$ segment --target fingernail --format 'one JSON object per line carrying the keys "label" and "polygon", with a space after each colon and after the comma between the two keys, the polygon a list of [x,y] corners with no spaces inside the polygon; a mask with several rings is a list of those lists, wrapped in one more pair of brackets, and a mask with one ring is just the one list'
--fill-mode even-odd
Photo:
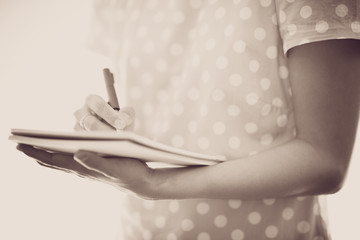
{"label": "fingernail", "polygon": [[118,129],[124,129],[126,126],[126,121],[122,119],[117,119],[115,122],[115,128]]}

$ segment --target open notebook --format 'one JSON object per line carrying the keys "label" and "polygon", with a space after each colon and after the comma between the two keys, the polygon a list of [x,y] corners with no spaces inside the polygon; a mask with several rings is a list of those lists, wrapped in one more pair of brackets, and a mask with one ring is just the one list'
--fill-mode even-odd
{"label": "open notebook", "polygon": [[191,152],[178,148],[162,144],[130,132],[123,131],[121,132],[62,132],[38,130],[26,129],[11,129],[11,135],[8,139],[16,142],[30,145],[47,150],[56,152],[73,153],[80,149],[96,152],[103,156],[128,157],[141,159],[148,162],[157,162],[175,165],[210,165],[218,163],[225,160],[225,156],[214,156]]}

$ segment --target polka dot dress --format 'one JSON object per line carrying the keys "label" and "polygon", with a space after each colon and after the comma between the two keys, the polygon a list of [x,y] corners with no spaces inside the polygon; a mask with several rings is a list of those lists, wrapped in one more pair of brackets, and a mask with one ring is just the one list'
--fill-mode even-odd
{"label": "polka dot dress", "polygon": [[[250,156],[291,140],[296,134],[290,88],[286,52],[293,47],[311,42],[339,38],[360,38],[359,1],[349,0],[336,1],[324,0],[313,1],[307,0],[166,0],[123,0],[119,1],[96,1],[96,19],[92,26],[94,33],[91,42],[92,47],[113,58],[117,77],[122,82],[129,105],[135,107],[137,115],[135,131],[151,139],[177,147],[200,153],[224,155],[230,160]],[[170,200],[148,201],[129,197],[123,204],[123,219],[124,239],[161,239],[170,240],[189,239],[206,240],[231,239],[236,240],[291,239],[329,240],[318,197],[300,197],[281,199],[266,199],[257,201],[196,199],[192,200]]]}

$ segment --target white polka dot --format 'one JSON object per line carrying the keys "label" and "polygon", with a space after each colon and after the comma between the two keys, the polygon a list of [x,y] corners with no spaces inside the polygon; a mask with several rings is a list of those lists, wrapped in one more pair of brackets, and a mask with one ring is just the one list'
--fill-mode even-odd
{"label": "white polka dot", "polygon": [[270,114],[272,107],[270,104],[266,104],[262,107],[261,111],[261,115],[264,116],[268,116],[266,115]]}
{"label": "white polka dot", "polygon": [[152,238],[152,233],[148,230],[146,229],[145,231],[144,229],[142,235],[144,240],[151,240]]}
{"label": "white polka dot", "polygon": [[142,95],[142,90],[138,87],[134,87],[130,88],[129,94],[132,99],[140,99]]}
{"label": "white polka dot", "polygon": [[137,31],[136,33],[138,37],[143,37],[147,34],[148,30],[149,29],[145,26],[140,26]]}
{"label": "white polka dot", "polygon": [[169,211],[173,213],[174,213],[178,212],[179,208],[179,202],[176,200],[171,200],[169,203]]}
{"label": "white polka dot", "polygon": [[164,19],[164,14],[162,12],[158,12],[158,13],[154,15],[153,20],[155,23],[161,23]]}
{"label": "white polka dot", "polygon": [[131,56],[130,59],[130,63],[131,67],[135,68],[135,69],[139,68],[141,63],[140,64],[140,59],[136,56]]}
{"label": "white polka dot", "polygon": [[248,216],[248,220],[251,224],[255,225],[259,223],[260,223],[261,219],[261,217],[260,213],[256,212],[251,212]]}
{"label": "white polka dot", "polygon": [[212,93],[212,99],[217,102],[222,101],[224,99],[225,95],[225,94],[222,90],[218,89],[215,89]]}
{"label": "white polka dot", "polygon": [[191,8],[196,9],[200,8],[201,4],[202,4],[202,0],[190,0],[190,4],[189,2]]}
{"label": "white polka dot", "polygon": [[267,78],[262,78],[260,81],[260,85],[262,89],[263,90],[265,91],[269,89],[271,85],[271,81]]}
{"label": "white polka dot", "polygon": [[200,115],[203,117],[207,115],[208,113],[208,106],[206,104],[202,104],[200,107]]}
{"label": "white polka dot", "polygon": [[200,137],[197,142],[197,143],[199,147],[199,148],[204,150],[208,148],[209,146],[209,139],[205,137]]}
{"label": "white polka dot", "polygon": [[351,23],[351,28],[354,33],[360,33],[360,22],[359,21],[355,21]]}
{"label": "white polka dot", "polygon": [[246,43],[245,42],[241,40],[238,40],[234,42],[233,49],[236,53],[242,53],[244,52],[246,47]]}
{"label": "white polka dot", "polygon": [[229,36],[233,35],[235,28],[233,24],[229,24],[229,25],[225,27],[224,32],[225,36],[229,37]]}
{"label": "white polka dot", "polygon": [[207,39],[205,43],[205,47],[207,50],[211,50],[215,48],[216,44],[216,39],[212,38],[208,38],[210,39]]}
{"label": "white polka dot", "polygon": [[277,227],[272,225],[271,225],[267,227],[265,231],[265,235],[269,238],[271,239],[275,238],[278,234],[279,231]]}
{"label": "white polka dot", "polygon": [[276,107],[281,108],[283,105],[283,101],[279,98],[274,98],[272,101],[272,105]]}
{"label": "white polka dot", "polygon": [[288,220],[287,221],[292,219],[294,215],[294,210],[292,208],[289,207],[285,208],[282,212],[282,217],[284,220]]}
{"label": "white polka dot", "polygon": [[145,53],[150,53],[154,51],[154,44],[152,42],[148,42],[144,44],[143,48]]}
{"label": "white polka dot", "polygon": [[224,134],[226,128],[224,123],[222,122],[216,122],[215,125],[214,123],[212,128],[214,133],[218,135]]}
{"label": "white polka dot", "polygon": [[185,18],[185,16],[183,12],[181,11],[177,11],[173,14],[172,18],[173,16],[173,20],[175,24],[179,24],[183,22],[184,22]]}
{"label": "white polka dot", "polygon": [[157,71],[159,72],[163,72],[167,71],[168,65],[167,61],[163,59],[158,59],[160,60],[157,60],[155,64],[157,65],[155,66]]}
{"label": "white polka dot", "polygon": [[283,127],[287,125],[287,115],[283,114],[284,115],[280,115],[277,119],[277,123],[278,127]]}
{"label": "white polka dot", "polygon": [[197,240],[210,240],[211,239],[211,235],[210,237],[209,233],[206,232],[202,232],[197,236]]}
{"label": "white polka dot", "polygon": [[216,64],[217,68],[221,69],[225,69],[227,67],[228,63],[228,58],[224,56],[221,56],[216,59]]}
{"label": "white polka dot", "polygon": [[239,148],[241,144],[241,140],[238,137],[234,136],[232,137],[230,137],[228,141],[228,143],[230,147],[230,148],[234,149],[238,149]]}
{"label": "white polka dot", "polygon": [[184,219],[181,223],[181,226],[182,230],[186,231],[190,231],[194,228],[194,224],[192,220],[188,219]]}
{"label": "white polka dot", "polygon": [[267,48],[266,53],[267,57],[271,59],[273,59],[277,58],[278,54],[278,51],[276,46],[271,46]]}
{"label": "white polka dot", "polygon": [[280,23],[284,23],[286,20],[286,15],[284,11],[280,10],[279,13],[279,21]]}
{"label": "white polka dot", "polygon": [[325,33],[329,28],[329,26],[327,22],[323,20],[319,21],[316,24],[315,28],[318,33]]}
{"label": "white polka dot", "polygon": [[150,73],[143,73],[141,76],[141,80],[144,84],[145,85],[151,85],[153,82],[153,75]]}
{"label": "white polka dot", "polygon": [[197,204],[196,209],[199,214],[203,215],[208,213],[210,209],[210,207],[208,203],[204,202],[201,202]]}
{"label": "white polka dot", "polygon": [[250,8],[246,7],[245,7],[241,9],[240,12],[240,18],[244,20],[248,19],[252,16],[252,12]]}
{"label": "white polka dot", "polygon": [[167,236],[166,240],[177,240],[178,239],[175,233],[169,233]]}
{"label": "white polka dot", "polygon": [[257,132],[258,131],[258,127],[255,123],[249,122],[250,123],[246,123],[245,126],[245,131],[250,134],[253,134]]}
{"label": "white polka dot", "polygon": [[208,31],[208,27],[209,29],[208,24],[205,24],[205,23],[201,25],[199,29],[199,34],[201,35],[205,35]]}
{"label": "white polka dot", "polygon": [[339,4],[336,8],[335,11],[336,15],[338,15],[340,17],[345,17],[348,13],[348,8],[347,6],[343,4]]}
{"label": "white polka dot", "polygon": [[216,3],[218,1],[216,0],[209,0],[209,4],[212,5]]}
{"label": "white polka dot", "polygon": [[155,218],[155,226],[159,228],[164,228],[166,221],[165,217],[163,216],[159,216]]}
{"label": "white polka dot", "polygon": [[195,67],[199,66],[200,62],[200,56],[198,55],[196,55],[192,57],[191,63],[193,67]]}
{"label": "white polka dot", "polygon": [[298,223],[297,226],[297,231],[302,234],[305,234],[309,232],[310,230],[310,226],[309,222],[305,221],[302,221]]}
{"label": "white polka dot", "polygon": [[182,114],[184,109],[183,105],[181,103],[178,103],[174,104],[174,105],[172,110],[173,114],[178,116]]}
{"label": "white polka dot", "polygon": [[164,41],[165,41],[169,40],[172,34],[172,29],[168,28],[165,28],[162,33],[161,35],[161,39]]}
{"label": "white polka dot", "polygon": [[294,36],[296,34],[297,30],[297,26],[294,24],[290,24],[287,26],[287,30],[290,36]]}
{"label": "white polka dot", "polygon": [[197,88],[190,88],[188,92],[188,96],[190,100],[195,101],[199,99],[200,93],[199,89]]}
{"label": "white polka dot", "polygon": [[215,18],[219,19],[223,18],[226,14],[226,9],[222,7],[217,9],[216,8],[215,14]]}
{"label": "white polka dot", "polygon": [[[140,11],[136,9],[136,11],[135,9],[132,13],[131,11],[130,17],[130,21],[136,21],[140,15]],[[124,17],[123,15],[122,18]]]}
{"label": "white polka dot", "polygon": [[148,210],[150,210],[154,208],[155,204],[153,200],[145,200],[143,203],[143,207]]}
{"label": "white polka dot", "polygon": [[295,198],[299,201],[304,201],[306,198],[306,196],[300,196]]}
{"label": "white polka dot", "polygon": [[280,66],[279,69],[279,75],[281,79],[285,79],[288,78],[289,74],[288,68],[285,66]]}
{"label": "white polka dot", "polygon": [[184,143],[184,138],[182,136],[178,135],[174,136],[173,136],[171,140],[172,145],[175,147],[183,147]]}
{"label": "white polka dot", "polygon": [[227,113],[231,116],[238,116],[240,113],[240,108],[236,105],[229,105],[227,109]]}
{"label": "white polka dot", "polygon": [[305,19],[309,18],[312,14],[312,8],[309,6],[303,6],[300,10],[300,16]]}
{"label": "white polka dot", "polygon": [[260,0],[260,2],[263,7],[267,7],[271,4],[272,0]]}
{"label": "white polka dot", "polygon": [[257,94],[255,93],[249,93],[246,97],[246,102],[250,105],[254,105],[258,102],[259,98]]}
{"label": "white polka dot", "polygon": [[260,63],[256,60],[251,60],[249,63],[249,68],[251,72],[256,72],[258,71],[260,67]]}
{"label": "white polka dot", "polygon": [[210,79],[210,73],[208,71],[204,71],[201,76],[202,81],[205,83],[207,83]]}
{"label": "white polka dot", "polygon": [[254,35],[255,39],[260,40],[264,40],[266,36],[266,34],[265,29],[261,28],[256,28],[254,32]]}
{"label": "white polka dot", "polygon": [[242,83],[242,79],[241,75],[237,74],[232,74],[231,76],[230,74],[229,81],[229,82],[231,85],[236,87],[241,85]]}
{"label": "white polka dot", "polygon": [[267,199],[263,199],[264,204],[269,206],[274,204],[276,201],[275,199],[271,198]]}
{"label": "white polka dot", "polygon": [[156,99],[160,102],[162,103],[166,103],[168,100],[168,92],[164,90],[161,90],[157,91],[156,95]]}
{"label": "white polka dot", "polygon": [[153,9],[154,8],[158,5],[158,1],[156,0],[149,0],[147,3],[147,8]]}
{"label": "white polka dot", "polygon": [[175,56],[179,56],[183,54],[184,49],[182,45],[177,43],[175,43],[171,45],[170,50],[171,55]]}
{"label": "white polka dot", "polygon": [[214,219],[214,223],[216,227],[221,228],[225,227],[226,225],[228,220],[227,219],[224,215],[219,215]]}
{"label": "white polka dot", "polygon": [[244,232],[243,231],[239,229],[236,229],[231,232],[231,236],[232,240],[243,240],[245,236]]}
{"label": "white polka dot", "polygon": [[198,125],[197,121],[196,120],[192,120],[188,122],[188,129],[190,133],[195,133],[197,131]]}
{"label": "white polka dot", "polygon": [[241,208],[239,207],[242,205],[242,201],[240,200],[229,200],[228,203],[230,207],[230,208],[235,209]]}
{"label": "white polka dot", "polygon": [[233,0],[234,5],[235,4],[239,4],[242,0]]}
{"label": "white polka dot", "polygon": [[262,136],[260,141],[262,145],[268,146],[268,145],[272,144],[273,140],[273,136],[271,134],[267,134]]}

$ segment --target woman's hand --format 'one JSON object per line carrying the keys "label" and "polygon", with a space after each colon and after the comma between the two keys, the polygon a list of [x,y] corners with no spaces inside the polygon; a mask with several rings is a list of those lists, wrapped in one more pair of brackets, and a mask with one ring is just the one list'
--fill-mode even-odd
{"label": "woman's hand", "polygon": [[135,113],[134,109],[130,107],[124,107],[117,111],[112,108],[104,99],[97,95],[89,95],[86,99],[84,106],[75,112],[74,115],[77,121],[74,127],[75,131],[100,131],[127,130],[132,129],[134,125]]}
{"label": "woman's hand", "polygon": [[36,159],[39,164],[43,166],[75,174],[79,176],[104,182],[112,185],[123,191],[125,191],[142,198],[149,198],[150,181],[153,169],[149,168],[144,162],[136,159],[122,158],[105,158],[101,157],[95,153],[80,150],[73,155],[72,154],[58,153],[52,153],[32,147],[32,146],[21,144],[16,148],[28,156]]}

